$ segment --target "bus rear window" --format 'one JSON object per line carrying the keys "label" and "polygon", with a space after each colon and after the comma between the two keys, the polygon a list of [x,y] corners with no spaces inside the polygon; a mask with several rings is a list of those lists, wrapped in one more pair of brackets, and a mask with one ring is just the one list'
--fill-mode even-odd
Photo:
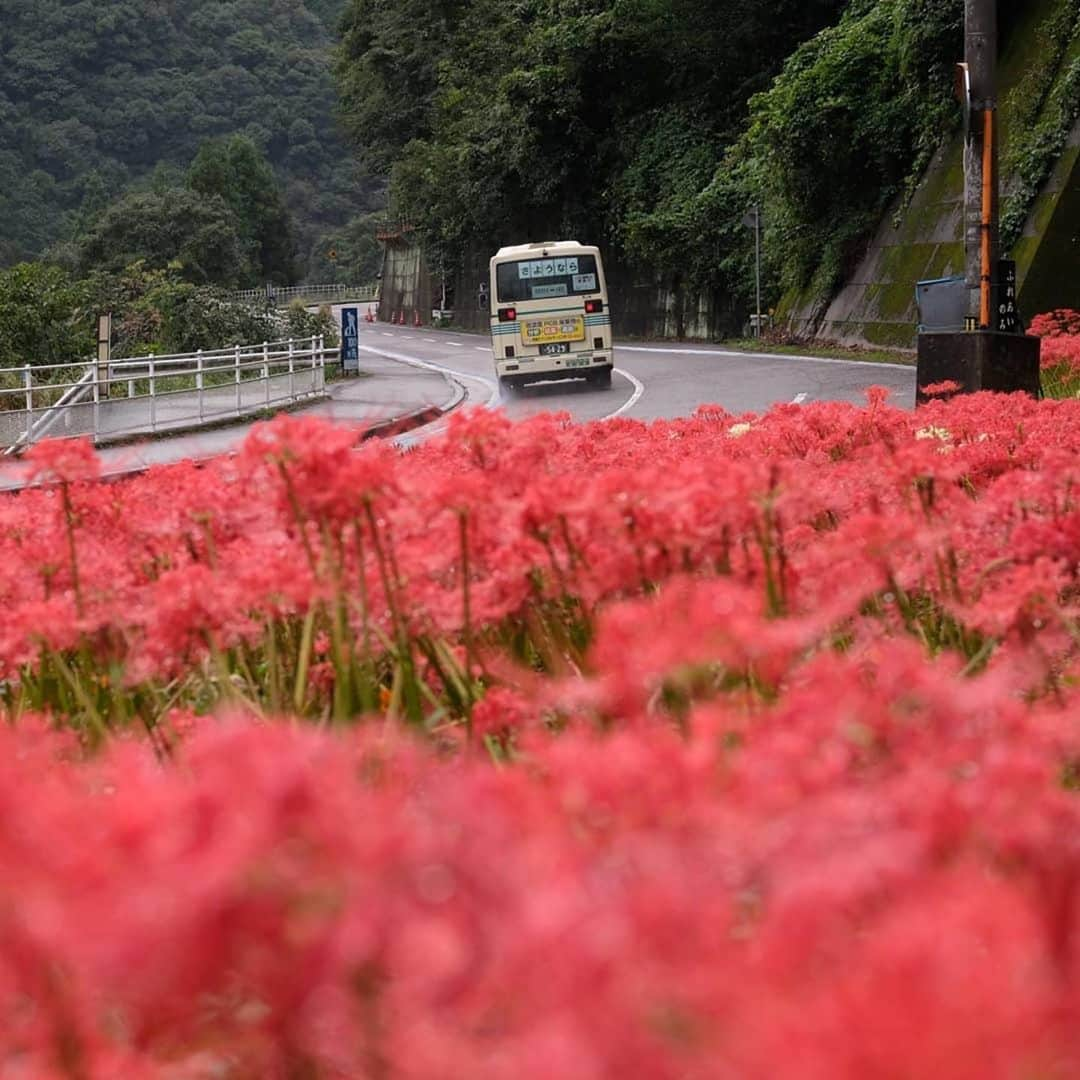
{"label": "bus rear window", "polygon": [[559,298],[600,292],[600,283],[596,257],[592,255],[560,256],[498,264],[496,268],[497,299],[499,303]]}

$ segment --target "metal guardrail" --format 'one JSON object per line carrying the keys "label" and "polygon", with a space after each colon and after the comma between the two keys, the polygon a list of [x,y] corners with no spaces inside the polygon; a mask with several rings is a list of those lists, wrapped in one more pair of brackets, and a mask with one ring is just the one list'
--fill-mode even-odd
{"label": "metal guardrail", "polygon": [[44,437],[91,436],[95,442],[190,428],[245,416],[325,395],[327,359],[337,355],[337,349],[326,349],[322,335],[317,337],[186,353],[63,365],[26,366],[0,372],[11,386],[0,381],[0,444],[5,455],[18,453]]}
{"label": "metal guardrail", "polygon": [[258,304],[270,307],[285,307],[297,300],[313,303],[341,303],[347,301],[372,302],[377,299],[378,287],[374,285],[359,286],[351,285],[326,284],[316,285],[285,287],[268,286],[264,288],[240,291],[232,295],[238,302]]}

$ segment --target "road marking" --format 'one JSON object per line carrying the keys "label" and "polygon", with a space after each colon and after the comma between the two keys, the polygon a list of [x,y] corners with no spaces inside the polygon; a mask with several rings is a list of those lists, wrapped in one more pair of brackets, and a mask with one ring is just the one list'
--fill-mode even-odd
{"label": "road marking", "polygon": [[428,337],[429,338],[424,338],[423,340],[428,343],[437,343],[437,339]]}
{"label": "road marking", "polygon": [[613,412],[601,418],[603,421],[610,420],[624,413],[634,406],[644,393],[645,387],[638,379],[628,372],[622,369],[614,368],[614,373],[621,375],[631,382],[635,389],[633,394],[630,399],[619,408]]}
{"label": "road marking", "polygon": [[786,354],[753,353],[735,350],[671,348],[642,346],[632,346],[616,344],[614,351],[699,356],[720,356],[730,358],[781,360],[790,360],[832,365],[863,366],[877,368],[889,368],[911,372],[914,377],[915,369],[913,365],[898,364],[887,362],[842,359]]}
{"label": "road marking", "polygon": [[477,351],[480,351],[485,353],[489,353],[492,351],[487,347],[475,347]]}
{"label": "road marking", "polygon": [[394,335],[388,332],[384,332],[383,331],[382,336],[387,337],[393,337]]}
{"label": "road marking", "polygon": [[[490,409],[498,407],[502,402],[499,384],[486,377],[472,373],[462,372],[435,362],[423,360],[375,347],[360,345],[358,350],[364,352],[398,361],[409,365],[462,379],[475,381],[484,385],[489,392],[489,398],[483,407]],[[626,378],[634,388],[632,396],[616,410],[600,418],[601,421],[610,420],[626,412],[636,404],[645,391],[644,384],[626,370],[615,368],[613,372]]]}
{"label": "road marking", "polygon": [[359,350],[364,352],[398,361],[409,365],[462,379],[474,380],[483,384],[490,392],[489,400],[484,407],[489,409],[498,406],[500,399],[499,387],[494,381],[482,376],[471,373],[460,372],[443,365],[374,347],[364,346],[358,346]]}
{"label": "road marking", "polygon": [[792,404],[798,405],[802,405],[806,400],[809,394],[805,393],[800,393],[793,399]]}
{"label": "road marking", "polygon": [[445,343],[453,347],[462,348],[465,346],[461,343],[449,341]]}

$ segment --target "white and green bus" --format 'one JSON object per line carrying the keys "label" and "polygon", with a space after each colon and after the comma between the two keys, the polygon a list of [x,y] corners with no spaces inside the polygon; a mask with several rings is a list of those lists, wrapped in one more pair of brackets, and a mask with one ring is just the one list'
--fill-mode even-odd
{"label": "white and green bus", "polygon": [[502,248],[490,261],[489,307],[494,363],[501,388],[514,388],[526,383],[554,379],[585,378],[596,387],[611,387],[613,362],[610,309],[600,250],[571,240]]}

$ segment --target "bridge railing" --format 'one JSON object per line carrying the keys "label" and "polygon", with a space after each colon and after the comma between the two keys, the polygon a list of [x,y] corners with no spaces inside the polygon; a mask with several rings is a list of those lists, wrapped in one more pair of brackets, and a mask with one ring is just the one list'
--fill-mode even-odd
{"label": "bridge railing", "polygon": [[323,284],[285,287],[270,286],[258,289],[245,290],[232,294],[238,302],[274,307],[285,307],[297,300],[311,304],[337,304],[349,301],[373,302],[377,299],[378,287],[374,285],[354,285]]}
{"label": "bridge railing", "polygon": [[29,366],[0,371],[0,446],[7,455],[18,453],[43,438],[89,436],[96,442],[198,427],[248,416],[326,395],[326,363],[338,355],[317,337],[160,356],[149,356],[76,364]]}

